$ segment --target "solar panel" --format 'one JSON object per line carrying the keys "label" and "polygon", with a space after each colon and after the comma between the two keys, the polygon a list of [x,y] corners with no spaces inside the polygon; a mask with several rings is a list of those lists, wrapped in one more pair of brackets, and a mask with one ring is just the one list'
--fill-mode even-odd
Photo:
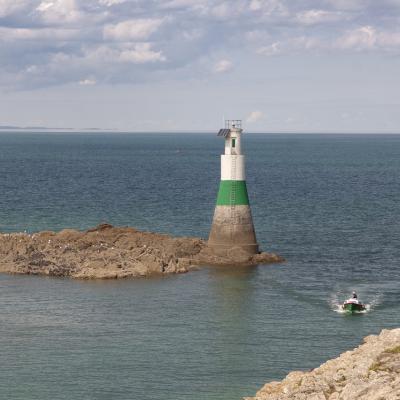
{"label": "solar panel", "polygon": [[222,136],[227,137],[230,132],[230,129],[220,129],[217,135],[218,136]]}

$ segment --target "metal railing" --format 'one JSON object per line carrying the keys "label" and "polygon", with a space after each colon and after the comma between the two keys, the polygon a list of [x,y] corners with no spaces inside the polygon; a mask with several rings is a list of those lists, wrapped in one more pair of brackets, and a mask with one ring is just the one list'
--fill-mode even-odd
{"label": "metal railing", "polygon": [[242,120],[225,120],[225,128],[227,129],[236,128],[241,129],[242,127]]}

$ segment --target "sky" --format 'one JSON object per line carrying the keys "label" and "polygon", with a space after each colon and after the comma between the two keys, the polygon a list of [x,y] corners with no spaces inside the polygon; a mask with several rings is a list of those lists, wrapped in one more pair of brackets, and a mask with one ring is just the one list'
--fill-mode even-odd
{"label": "sky", "polygon": [[353,132],[400,133],[400,0],[117,0],[0,0],[0,125],[31,126],[82,129],[98,128],[106,130],[135,131],[217,131],[222,125],[223,119],[242,119],[246,131],[277,132]]}

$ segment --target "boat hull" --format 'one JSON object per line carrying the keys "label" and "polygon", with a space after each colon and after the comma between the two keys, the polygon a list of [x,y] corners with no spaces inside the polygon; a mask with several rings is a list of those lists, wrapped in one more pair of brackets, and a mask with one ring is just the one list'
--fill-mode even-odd
{"label": "boat hull", "polygon": [[351,303],[344,303],[342,307],[345,311],[350,312],[352,313],[357,312],[365,311],[366,309],[364,305],[363,304]]}

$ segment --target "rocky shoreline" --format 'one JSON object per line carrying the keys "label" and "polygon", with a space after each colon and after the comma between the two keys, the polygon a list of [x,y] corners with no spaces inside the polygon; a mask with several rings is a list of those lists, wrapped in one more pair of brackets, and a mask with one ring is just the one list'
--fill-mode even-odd
{"label": "rocky shoreline", "polygon": [[66,229],[59,232],[46,231],[33,234],[22,233],[0,234],[0,273],[43,275],[87,279],[96,279],[138,277],[178,273],[184,273],[197,266],[206,265],[251,265],[273,263],[284,261],[280,256],[270,253],[262,253],[252,256],[236,249],[227,257],[216,256],[204,240],[197,238],[175,238],[168,235],[146,232],[142,232],[130,227],[114,227],[108,224],[103,224],[83,232],[70,229]]}
{"label": "rocky shoreline", "polygon": [[345,352],[337,358],[326,362],[319,367],[309,372],[294,371],[290,373],[283,381],[267,383],[255,396],[243,400],[400,400],[400,328],[391,330],[384,330],[378,335],[372,335],[365,338],[363,344],[354,350]]}

